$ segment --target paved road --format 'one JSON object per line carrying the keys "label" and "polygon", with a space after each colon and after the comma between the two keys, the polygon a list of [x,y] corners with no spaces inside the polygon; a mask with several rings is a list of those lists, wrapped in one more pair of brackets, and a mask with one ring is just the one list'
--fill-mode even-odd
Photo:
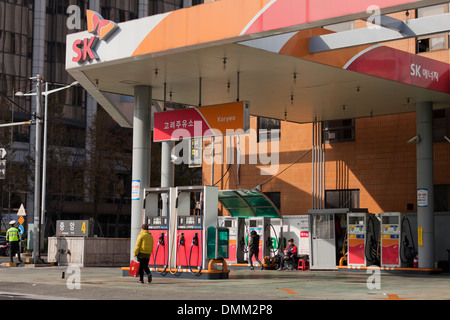
{"label": "paved road", "polygon": [[[385,300],[392,299],[419,300],[450,300],[450,274],[444,273],[433,275],[402,275],[382,274],[378,277],[380,288],[374,287],[373,275],[362,272],[314,271],[232,270],[228,280],[210,280],[161,277],[154,276],[152,284],[138,284],[135,278],[123,276],[121,268],[81,268],[78,273],[73,273],[65,267],[11,267],[0,266],[0,299],[56,299],[135,300],[234,300],[305,300],[309,299],[354,300]],[[81,289],[73,288],[78,282]]]}
{"label": "paved road", "polygon": [[[131,311],[128,317],[148,312],[150,316],[156,310],[161,310],[170,320],[180,316],[184,320],[189,311],[199,318],[229,318],[249,317],[248,312],[258,312],[258,320],[272,317],[283,318],[290,313],[299,313],[305,316],[313,309],[321,315],[335,316],[351,309],[354,312],[373,312],[373,307],[365,302],[396,300],[417,300],[411,307],[400,306],[396,309],[402,317],[406,312],[413,316],[418,300],[440,300],[445,305],[439,304],[433,308],[447,310],[446,300],[450,300],[450,274],[444,273],[433,275],[403,275],[381,274],[379,278],[380,289],[368,287],[368,280],[373,275],[362,272],[316,271],[232,270],[228,280],[213,280],[159,277],[155,275],[151,284],[138,284],[136,278],[124,277],[121,268],[80,268],[78,274],[63,266],[53,267],[12,267],[0,266],[0,299],[12,304],[12,308],[6,308],[6,313],[15,316],[27,311],[26,307],[32,301],[40,301],[30,306],[36,306],[39,313],[54,316],[73,314],[93,317],[94,313],[102,318],[116,318],[118,312]],[[324,304],[324,300],[333,300],[335,305]],[[72,304],[71,300],[83,300],[82,304]],[[85,300],[93,300],[94,304],[86,304]],[[98,302],[102,301],[108,301],[107,305]],[[46,305],[43,300],[51,301]],[[79,283],[79,289],[73,287]],[[55,304],[52,300],[60,300]]]}

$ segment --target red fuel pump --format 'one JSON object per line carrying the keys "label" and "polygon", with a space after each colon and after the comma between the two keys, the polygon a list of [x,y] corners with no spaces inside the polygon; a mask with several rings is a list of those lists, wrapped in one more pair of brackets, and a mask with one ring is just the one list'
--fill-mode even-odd
{"label": "red fuel pump", "polygon": [[149,189],[145,189],[143,205],[143,222],[147,222],[149,233],[153,236],[154,244],[154,249],[149,260],[149,267],[154,269],[162,275],[166,275],[167,273],[169,256],[169,222],[168,201],[170,188],[151,188]]}
{"label": "red fuel pump", "polygon": [[154,246],[157,245],[150,258],[150,264],[152,264],[156,272],[158,267],[163,269],[160,273],[163,275],[167,274],[168,260],[168,225],[168,221],[167,217],[149,217],[148,219],[149,233],[152,234],[154,241]]}
{"label": "red fuel pump", "polygon": [[[178,216],[177,235],[178,242],[177,253],[177,266],[189,268],[191,272],[196,274],[201,272],[203,256],[202,216]],[[192,268],[195,268],[199,271],[194,272]]]}

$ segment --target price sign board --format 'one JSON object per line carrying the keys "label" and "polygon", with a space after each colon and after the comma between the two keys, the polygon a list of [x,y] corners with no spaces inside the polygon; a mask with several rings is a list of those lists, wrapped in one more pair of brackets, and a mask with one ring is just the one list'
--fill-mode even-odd
{"label": "price sign board", "polygon": [[89,234],[89,220],[58,220],[56,224],[56,235],[59,237],[87,237]]}

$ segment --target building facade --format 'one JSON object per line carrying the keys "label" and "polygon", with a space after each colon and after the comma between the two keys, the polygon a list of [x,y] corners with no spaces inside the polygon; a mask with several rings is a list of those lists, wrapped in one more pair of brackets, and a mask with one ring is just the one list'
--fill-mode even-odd
{"label": "building facade", "polygon": [[[131,161],[131,130],[120,127],[105,113],[81,86],[75,86],[49,96],[47,183],[46,206],[46,233],[52,236],[56,219],[92,219],[97,222],[94,233],[100,236],[129,236]],[[66,38],[68,34],[87,29],[86,14],[87,8],[100,13],[103,18],[118,23],[199,4],[204,1],[192,0],[75,0],[17,1],[1,0],[0,5],[0,65],[1,113],[0,118],[2,123],[27,121],[33,118],[37,100],[33,97],[16,97],[17,92],[35,92],[35,82],[29,79],[38,75],[43,78],[43,83],[48,82],[50,90],[70,84],[75,80],[65,71]],[[14,214],[23,202],[27,213],[27,223],[33,224],[34,206],[34,156],[35,134],[34,126],[23,125],[1,130],[2,144],[8,151],[6,177],[1,182],[1,193],[2,213],[6,222],[8,213]],[[117,157],[109,163],[103,159],[109,158],[101,148],[105,141],[116,150]],[[125,103],[127,98],[116,97]]]}
{"label": "building facade", "polygon": [[[203,184],[216,184],[221,190],[258,188],[273,200],[283,215],[303,215],[313,208],[367,208],[371,213],[390,212],[417,213],[416,156],[416,144],[406,142],[416,134],[416,116],[413,101],[405,100],[402,114],[379,116],[369,115],[359,118],[346,118],[345,106],[342,107],[341,120],[326,121],[315,124],[308,123],[304,124],[285,121],[281,118],[275,119],[253,117],[251,121],[251,133],[241,139],[240,144],[219,138],[215,138],[216,158],[226,159],[227,147],[234,150],[232,164],[226,161],[214,164],[214,177],[211,181],[211,167],[205,162],[203,169]],[[435,212],[450,212],[450,145],[445,137],[450,137],[450,109],[434,110],[433,117],[435,204]],[[386,42],[383,45],[447,63],[450,62],[449,32],[429,36]],[[411,19],[449,13],[449,3],[393,13],[391,17],[404,21]],[[277,155],[269,158],[274,162],[278,161],[278,166],[274,173],[269,173],[273,164],[251,164],[250,158],[255,149],[255,142],[259,152],[267,150],[279,150]],[[327,26],[323,28],[336,32],[366,27],[367,21],[358,20]],[[239,146],[246,159],[237,165],[236,150]],[[204,147],[209,146],[211,141],[205,138]],[[271,139],[270,132],[277,132],[275,139]]]}

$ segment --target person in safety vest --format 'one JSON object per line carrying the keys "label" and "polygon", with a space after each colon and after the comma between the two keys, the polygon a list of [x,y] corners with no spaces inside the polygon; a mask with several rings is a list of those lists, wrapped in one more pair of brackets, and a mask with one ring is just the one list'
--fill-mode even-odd
{"label": "person in safety vest", "polygon": [[150,271],[148,266],[149,262],[153,249],[153,237],[148,231],[148,224],[143,224],[140,232],[137,239],[134,251],[134,255],[138,260],[140,264],[139,267],[139,273],[140,279],[139,283],[143,283],[144,270],[147,275],[148,279],[148,283],[151,283],[152,279],[152,275]]}
{"label": "person in safety vest", "polygon": [[22,261],[20,255],[20,235],[19,230],[15,227],[16,221],[13,220],[9,223],[11,227],[7,230],[6,236],[6,240],[8,241],[10,249],[10,260],[12,264],[13,262],[13,258],[16,252],[18,254],[18,258],[20,263],[22,263]]}

